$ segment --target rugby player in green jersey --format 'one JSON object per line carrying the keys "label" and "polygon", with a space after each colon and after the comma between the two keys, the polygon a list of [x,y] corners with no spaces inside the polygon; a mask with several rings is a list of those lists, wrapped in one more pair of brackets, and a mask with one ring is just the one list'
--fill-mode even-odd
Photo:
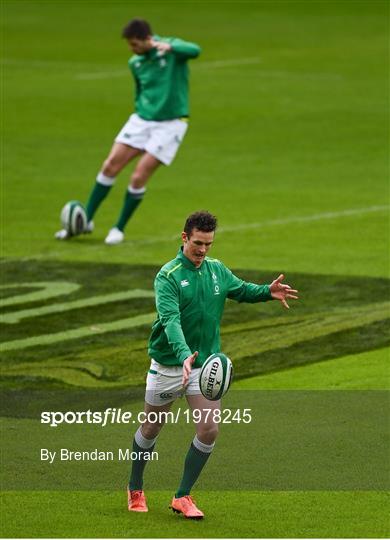
{"label": "rugby player in green jersey", "polygon": [[[205,256],[213,243],[217,220],[210,213],[202,211],[192,214],[187,218],[182,235],[183,245],[174,259],[163,266],[156,276],[155,283],[157,318],[153,325],[148,348],[151,363],[146,382],[145,409],[146,420],[138,429],[133,440],[133,450],[139,458],[133,462],[128,491],[128,510],[142,512],[148,511],[143,485],[143,474],[149,453],[153,450],[164,419],[158,416],[159,411],[167,412],[176,398],[185,395],[189,406],[192,410],[220,410],[221,401],[209,401],[201,393],[199,386],[199,374],[201,367],[209,355],[220,352],[220,325],[226,298],[241,302],[254,303],[277,299],[288,309],[288,299],[298,299],[297,290],[282,282],[285,276],[280,276],[269,285],[260,285],[246,282],[237,277],[220,261]],[[170,505],[172,509],[188,518],[203,519],[203,512],[197,508],[190,494],[192,488],[213,450],[218,431],[218,424],[214,420],[214,414],[208,414],[195,423],[196,433],[185,459],[183,477]]]}
{"label": "rugby player in green jersey", "polygon": [[[154,35],[148,22],[141,19],[134,19],[124,28],[122,35],[127,41],[134,54],[129,61],[129,67],[135,81],[135,110],[117,136],[113,146],[99,173],[86,205],[86,210],[88,223],[86,232],[92,232],[94,226],[92,220],[97,210],[110,191],[119,172],[132,160],[140,157],[132,174],[121,211],[117,221],[106,237],[105,243],[111,245],[121,243],[124,238],[124,229],[131,216],[144,197],[146,183],[155,170],[162,164],[170,165],[174,158],[187,130],[189,113],[188,94],[188,86],[189,72],[187,62],[200,54],[200,47],[196,44],[187,42],[177,38],[165,38]],[[70,235],[63,229],[56,233],[56,239],[67,239]]]}

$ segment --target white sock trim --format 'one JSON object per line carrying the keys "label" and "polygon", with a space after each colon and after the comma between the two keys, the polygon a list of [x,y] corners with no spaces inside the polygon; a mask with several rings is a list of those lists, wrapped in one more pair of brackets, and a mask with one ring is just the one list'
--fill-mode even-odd
{"label": "white sock trim", "polygon": [[111,177],[107,176],[101,171],[100,171],[97,176],[96,181],[101,184],[105,186],[111,186],[113,185],[115,181],[115,177]]}
{"label": "white sock trim", "polygon": [[146,188],[145,187],[139,188],[135,188],[131,186],[129,186],[128,189],[129,193],[133,194],[134,195],[140,195],[145,193],[146,192]]}
{"label": "white sock trim", "polygon": [[140,426],[135,434],[135,441],[139,447],[143,448],[144,449],[148,449],[152,447],[155,443],[157,439],[157,436],[153,439],[147,439],[143,436],[141,432]]}
{"label": "white sock trim", "polygon": [[198,439],[196,435],[195,436],[193,440],[193,445],[200,451],[204,453],[211,453],[215,445],[215,443],[213,443],[210,445],[203,443]]}

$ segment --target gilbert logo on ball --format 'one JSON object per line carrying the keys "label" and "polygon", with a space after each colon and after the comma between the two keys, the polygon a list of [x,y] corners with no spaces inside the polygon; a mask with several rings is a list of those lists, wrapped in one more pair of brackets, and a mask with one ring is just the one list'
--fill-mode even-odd
{"label": "gilbert logo on ball", "polygon": [[215,401],[220,399],[228,391],[232,379],[233,371],[231,360],[224,353],[214,353],[208,357],[202,367],[199,377],[199,385],[203,396],[210,400]]}
{"label": "gilbert logo on ball", "polygon": [[78,201],[69,201],[63,208],[61,212],[61,222],[64,229],[66,229],[70,236],[75,236],[81,234],[86,231],[87,222],[87,218],[85,209],[83,205]]}

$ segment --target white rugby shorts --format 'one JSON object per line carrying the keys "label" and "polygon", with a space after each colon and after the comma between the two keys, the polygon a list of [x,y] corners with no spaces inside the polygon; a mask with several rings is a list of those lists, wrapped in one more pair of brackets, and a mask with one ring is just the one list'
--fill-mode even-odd
{"label": "white rugby shorts", "polygon": [[149,371],[147,377],[146,386],[145,401],[151,405],[163,405],[172,402],[176,399],[185,395],[197,395],[201,394],[199,383],[199,375],[202,368],[193,368],[190,373],[188,386],[184,389],[182,385],[183,370],[182,366],[166,366],[159,363],[152,359]]}
{"label": "white rugby shorts", "polygon": [[127,145],[146,151],[155,157],[165,165],[170,165],[174,158],[188,128],[188,124],[185,120],[178,119],[163,121],[151,121],[142,119],[137,113],[132,114],[115,139],[115,142]]}

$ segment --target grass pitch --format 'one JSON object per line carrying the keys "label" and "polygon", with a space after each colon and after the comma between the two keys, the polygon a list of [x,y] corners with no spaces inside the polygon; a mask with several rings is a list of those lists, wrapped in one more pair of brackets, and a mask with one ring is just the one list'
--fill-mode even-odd
{"label": "grass pitch", "polygon": [[30,492],[27,497],[22,492],[5,494],[3,500],[8,523],[4,530],[5,535],[13,537],[31,537],[32,533],[39,537],[94,537],[135,538],[146,537],[169,538],[224,538],[228,537],[251,538],[282,538],[286,536],[300,538],[320,537],[329,538],[349,537],[360,538],[388,536],[388,528],[383,519],[388,503],[388,497],[375,492],[316,492],[312,493],[298,492],[238,492],[197,492],[196,499],[199,505],[207,514],[205,521],[191,522],[173,514],[168,509],[172,496],[171,492],[149,492],[150,513],[143,515],[130,515],[125,508],[126,499],[124,493],[112,492],[66,492]]}
{"label": "grass pitch", "polygon": [[[2,403],[4,451],[16,440],[30,461],[20,459],[18,452],[7,454],[6,472],[24,485],[16,490],[4,482],[2,532],[7,537],[385,537],[389,536],[386,490],[265,490],[265,483],[246,491],[238,479],[230,490],[207,491],[200,480],[195,495],[207,518],[203,523],[186,522],[166,510],[173,492],[163,484],[149,492],[150,514],[143,516],[128,515],[121,486],[87,491],[62,490],[67,473],[59,472],[57,489],[41,490],[45,476],[34,475],[39,458],[28,449],[36,444],[40,411],[97,408],[140,403],[147,362],[145,347],[153,313],[152,280],[157,268],[175,255],[184,218],[194,209],[206,208],[218,215],[220,227],[211,253],[247,279],[266,283],[282,271],[301,292],[301,300],[287,313],[277,305],[247,306],[228,303],[222,327],[223,350],[234,358],[236,391],[316,391],[377,392],[388,389],[389,316],[387,119],[388,103],[388,3],[384,1],[283,1],[180,3],[71,2],[2,1],[3,49],[2,146],[4,150],[2,244]],[[127,229],[125,244],[108,249],[102,241],[118,215],[131,167],[120,175],[115,188],[96,216],[96,233],[61,244],[53,239],[61,207],[69,199],[85,200],[112,140],[132,110],[133,88],[126,64],[129,53],[119,37],[122,26],[136,14],[151,20],[155,32],[199,42],[204,52],[191,66],[191,115],[189,132],[173,166],[159,170],[150,182],[145,200]],[[386,461],[376,466],[373,477],[386,475]],[[387,432],[377,432],[385,451]],[[242,454],[242,468],[252,462]],[[170,458],[181,464],[182,452]],[[351,417],[351,427],[363,419]],[[123,486],[128,473],[124,464]]]}
{"label": "grass pitch", "polygon": [[[173,492],[150,490],[148,496],[150,512],[143,516],[128,514],[125,505],[125,491],[96,491],[23,491],[3,493],[4,535],[12,537],[36,536],[41,537],[91,537],[163,537],[235,537],[346,537],[388,537],[389,531],[387,517],[388,493],[381,491],[256,491],[230,490],[205,491],[200,488],[195,493],[197,500],[206,513],[204,523],[186,521],[170,513],[168,506]],[[342,359],[336,367],[332,367],[332,361],[299,368],[299,381],[305,381],[304,388],[318,389],[324,385],[324,372],[328,367],[332,382],[338,389],[360,389],[360,378],[353,384],[345,381],[345,374],[354,372],[349,368],[353,358]],[[382,372],[385,368],[385,363],[373,372],[373,362],[378,355],[374,352],[356,358],[361,378],[366,376],[377,389],[383,386]],[[268,387],[263,382],[280,375],[276,374],[249,380],[251,387]],[[273,390],[283,390],[286,384],[279,381],[272,385]],[[289,383],[287,375],[292,370],[281,373]],[[238,384],[244,386],[244,381]]]}

